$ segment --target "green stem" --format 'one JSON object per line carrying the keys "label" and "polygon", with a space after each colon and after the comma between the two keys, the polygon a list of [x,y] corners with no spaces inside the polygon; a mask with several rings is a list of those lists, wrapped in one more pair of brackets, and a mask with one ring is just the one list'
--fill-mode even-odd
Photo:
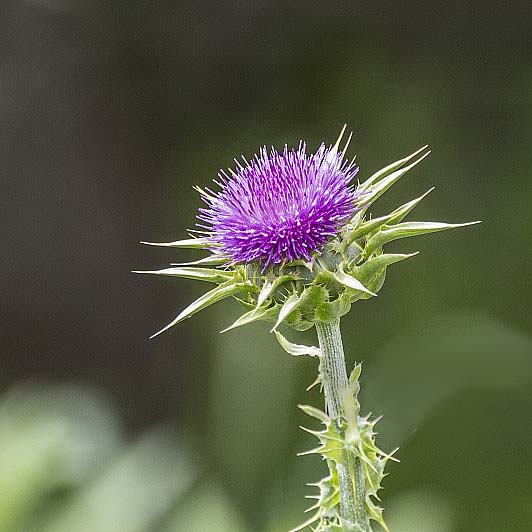
{"label": "green stem", "polygon": [[[339,318],[329,323],[316,322],[316,327],[321,353],[321,375],[325,396],[328,414],[335,422],[340,431],[345,430],[345,424],[344,399],[349,390],[345,359],[341,335]],[[342,460],[336,464],[340,488],[340,514],[343,520],[352,526],[351,530],[362,531],[371,531],[366,511],[365,500],[366,493],[364,472],[361,461],[347,448],[342,454]]]}

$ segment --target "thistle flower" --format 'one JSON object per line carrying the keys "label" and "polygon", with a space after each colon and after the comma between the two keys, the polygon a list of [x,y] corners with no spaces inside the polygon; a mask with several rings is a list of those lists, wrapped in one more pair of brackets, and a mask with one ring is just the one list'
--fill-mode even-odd
{"label": "thistle flower", "polygon": [[297,151],[286,147],[280,154],[273,147],[269,154],[264,146],[250,163],[243,159],[243,165],[237,161],[237,169],[229,175],[222,170],[219,175],[221,191],[216,194],[210,190],[202,191],[202,197],[209,207],[200,209],[199,219],[208,225],[199,224],[209,235],[215,247],[228,256],[236,263],[260,261],[265,269],[270,265],[300,259],[310,260],[313,253],[319,250],[354,214],[357,195],[350,183],[359,170],[353,162],[347,162],[335,148],[326,148],[323,143],[315,154],[307,154],[305,143],[301,142]]}
{"label": "thistle flower", "polygon": [[362,183],[352,183],[359,167],[344,158],[351,136],[341,150],[340,146],[345,130],[345,125],[334,146],[326,148],[324,144],[313,154],[308,154],[304,142],[295,150],[286,147],[282,153],[263,149],[251,162],[237,163],[236,171],[221,172],[218,179],[219,192],[195,187],[207,205],[198,215],[201,227],[200,236],[168,243],[144,243],[158,246],[205,249],[211,254],[196,261],[157,271],[139,272],[203,280],[219,285],[188,306],[158,334],[225,297],[236,297],[249,310],[226,330],[258,320],[274,322],[273,331],[283,322],[298,330],[306,330],[318,322],[327,322],[345,315],[356,300],[372,298],[381,289],[388,267],[416,254],[383,253],[383,246],[393,240],[469,225],[402,221],[428,193],[403,205],[387,215],[374,218],[368,215],[368,209],[381,195],[431,152],[425,147],[377,172]]}
{"label": "thistle flower", "polygon": [[[383,216],[373,217],[368,213],[370,206],[405,174],[430,153],[426,146],[409,156],[383,168],[361,183],[352,184],[359,168],[344,158],[349,141],[340,149],[345,125],[335,145],[326,149],[324,144],[313,154],[307,154],[303,141],[298,149],[267,152],[265,148],[250,162],[237,163],[236,171],[220,172],[218,182],[219,192],[196,187],[207,205],[198,216],[202,236],[166,243],[144,243],[159,246],[202,249],[210,253],[199,260],[155,271],[139,272],[202,280],[217,285],[193,302],[155,336],[214,303],[228,297],[235,297],[247,310],[227,330],[259,320],[271,321],[281,347],[291,355],[311,355],[319,360],[317,383],[321,384],[326,400],[326,413],[308,405],[300,408],[325,426],[321,431],[307,430],[318,438],[320,445],[304,454],[317,453],[326,459],[330,474],[314,485],[319,489],[311,518],[293,531],[308,527],[320,532],[336,529],[371,532],[370,520],[374,520],[387,530],[380,507],[376,504],[386,463],[393,453],[385,453],[376,446],[374,427],[377,421],[360,415],[358,396],[361,366],[357,364],[348,379],[338,319],[348,312],[355,301],[372,298],[382,288],[388,267],[417,254],[385,253],[384,246],[394,240],[470,225],[433,222],[402,222],[405,218],[430,191]],[[282,323],[301,331],[316,326],[320,348],[293,344],[276,330]]]}

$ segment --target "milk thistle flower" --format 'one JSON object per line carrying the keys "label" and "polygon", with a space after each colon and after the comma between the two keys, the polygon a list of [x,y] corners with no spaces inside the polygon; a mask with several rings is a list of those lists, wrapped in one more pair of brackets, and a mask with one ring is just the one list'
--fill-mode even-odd
{"label": "milk thistle flower", "polygon": [[[373,217],[367,212],[370,206],[406,173],[430,153],[426,146],[409,156],[383,168],[361,183],[353,183],[359,168],[345,157],[349,139],[341,149],[345,126],[334,146],[322,146],[313,154],[308,154],[303,141],[296,150],[285,147],[281,153],[264,148],[250,161],[236,162],[236,170],[221,171],[216,184],[219,190],[195,187],[207,205],[198,212],[198,230],[190,238],[166,243],[143,243],[157,246],[204,249],[208,254],[198,260],[155,271],[138,272],[203,280],[217,285],[187,307],[155,336],[214,303],[232,296],[247,309],[226,331],[259,320],[273,322],[272,331],[285,351],[292,355],[309,355],[318,359],[318,376],[314,384],[319,384],[325,395],[325,411],[303,404],[300,409],[323,424],[323,430],[304,429],[319,438],[319,446],[302,454],[319,454],[327,462],[329,474],[315,485],[318,489],[310,518],[292,531],[309,527],[321,532],[334,530],[370,532],[372,520],[388,530],[377,502],[385,465],[394,452],[386,453],[376,446],[374,427],[378,420],[360,414],[358,398],[361,365],[357,363],[348,377],[340,330],[340,318],[349,311],[354,302],[374,297],[383,285],[388,267],[417,254],[385,253],[383,247],[391,241],[478,223],[450,224],[434,222],[402,222],[405,218],[430,191],[383,216]],[[299,345],[288,341],[277,329],[282,324],[299,331],[316,327],[319,347]]]}
{"label": "milk thistle flower", "polygon": [[344,160],[342,155],[322,145],[315,154],[307,155],[305,143],[300,143],[298,150],[289,150],[287,146],[281,154],[273,148],[269,154],[265,147],[249,164],[245,159],[242,164],[237,162],[237,168],[230,178],[224,170],[220,172],[220,193],[214,193],[208,189],[202,195],[209,208],[200,209],[199,219],[208,224],[198,224],[208,232],[216,245],[235,262],[262,262],[264,270],[270,265],[302,259],[311,260],[312,254],[338,233],[339,229],[350,219],[356,208],[356,192],[350,184],[359,170],[353,163]]}

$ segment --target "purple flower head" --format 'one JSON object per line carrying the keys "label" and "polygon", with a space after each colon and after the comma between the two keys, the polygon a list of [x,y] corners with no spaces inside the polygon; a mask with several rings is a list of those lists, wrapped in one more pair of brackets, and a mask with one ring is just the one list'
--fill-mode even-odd
{"label": "purple flower head", "polygon": [[337,146],[327,149],[324,144],[313,154],[306,154],[306,144],[301,142],[297,150],[285,148],[281,154],[273,148],[269,153],[264,146],[250,163],[243,158],[243,165],[237,161],[236,171],[230,171],[231,176],[221,170],[218,181],[214,181],[222,189],[216,193],[208,189],[202,196],[208,207],[200,209],[199,219],[206,224],[199,226],[208,232],[216,248],[236,262],[260,261],[265,268],[270,265],[300,259],[310,260],[312,252],[318,250],[339,231],[355,212],[357,193],[350,183],[359,170],[355,163],[343,160],[343,152],[337,152]]}

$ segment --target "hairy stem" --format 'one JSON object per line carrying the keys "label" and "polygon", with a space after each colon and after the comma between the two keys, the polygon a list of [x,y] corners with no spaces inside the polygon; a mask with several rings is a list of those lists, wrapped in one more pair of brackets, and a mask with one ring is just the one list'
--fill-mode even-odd
{"label": "hairy stem", "polygon": [[[340,328],[340,319],[327,323],[315,322],[321,351],[321,376],[324,389],[327,409],[329,415],[334,421],[340,431],[345,430],[345,424],[341,421],[346,419],[344,408],[346,394],[350,394]],[[345,522],[351,525],[353,530],[366,532],[370,530],[365,503],[366,490],[363,468],[359,458],[355,457],[350,451],[346,450],[342,454],[342,462],[336,464],[340,487],[340,513]]]}

